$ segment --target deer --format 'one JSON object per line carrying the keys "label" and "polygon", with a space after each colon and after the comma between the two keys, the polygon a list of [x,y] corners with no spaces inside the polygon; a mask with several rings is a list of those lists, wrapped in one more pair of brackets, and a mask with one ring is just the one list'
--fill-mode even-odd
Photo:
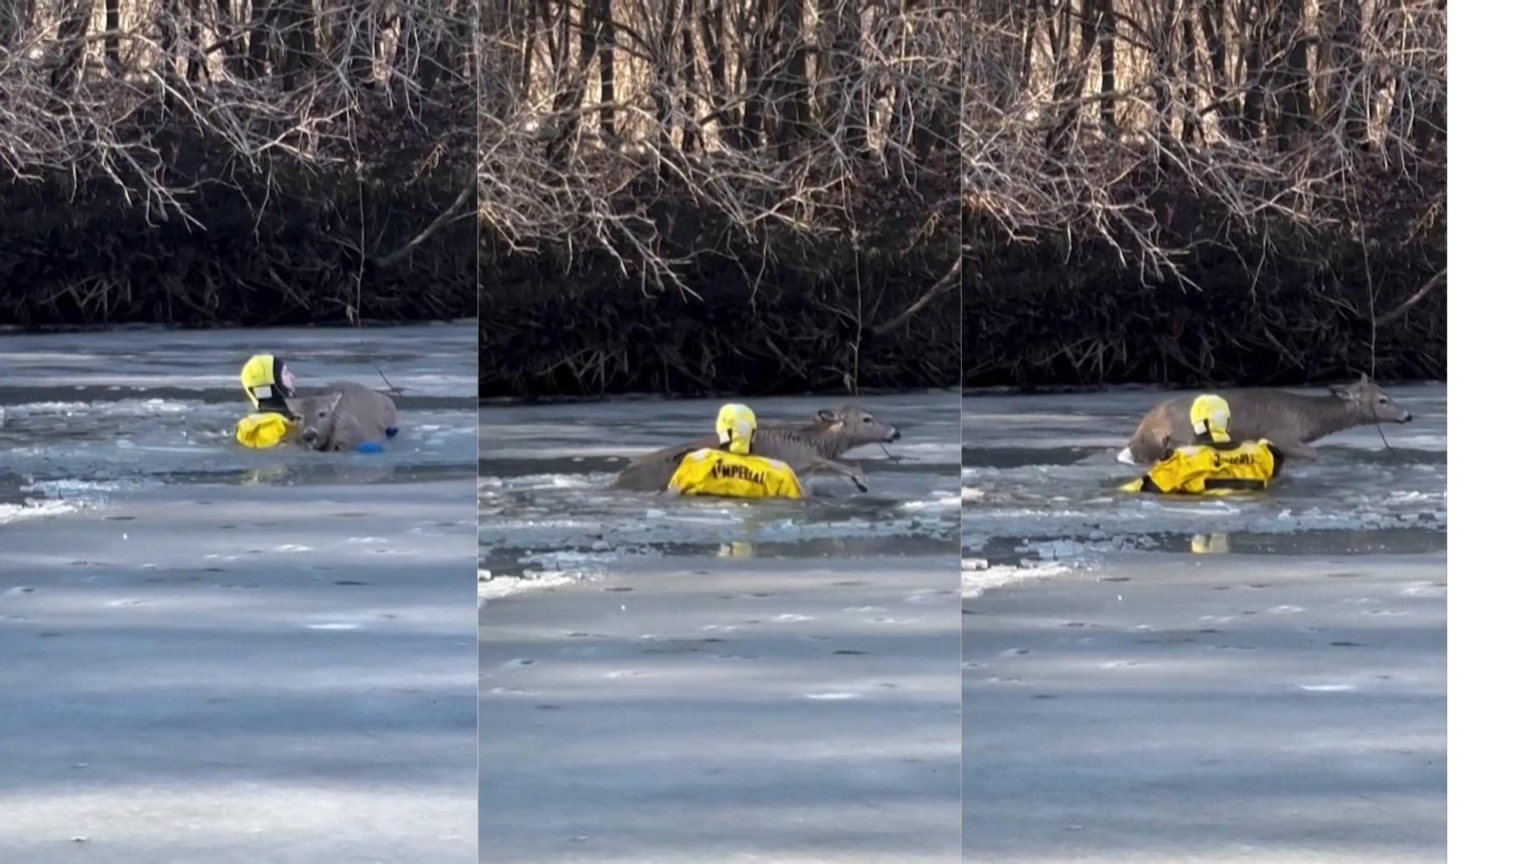
{"label": "deer", "polygon": [[[868,491],[867,480],[861,466],[839,458],[852,449],[870,444],[894,442],[902,437],[898,428],[883,423],[858,405],[848,404],[835,410],[821,409],[810,423],[795,425],[776,424],[761,426],[752,437],[751,454],[784,462],[799,475],[822,471],[846,476],[861,491]],[[609,487],[612,491],[663,492],[686,454],[700,449],[720,447],[718,438],[708,434],[688,443],[659,450],[633,459]]]}
{"label": "deer", "polygon": [[[1364,425],[1412,422],[1412,413],[1400,407],[1364,374],[1354,383],[1331,386],[1329,396],[1307,396],[1275,389],[1259,388],[1209,391],[1227,400],[1231,413],[1229,433],[1234,441],[1266,439],[1288,459],[1313,461],[1318,455],[1311,443],[1333,433]],[[1147,464],[1161,459],[1170,449],[1194,443],[1194,433],[1188,414],[1196,393],[1165,400],[1150,410],[1139,423],[1127,446],[1118,455],[1118,461],[1127,464]]]}
{"label": "deer", "polygon": [[300,442],[304,448],[319,451],[353,451],[363,444],[378,444],[393,436],[396,425],[396,406],[389,396],[353,382],[335,382],[319,395],[286,399],[289,410],[298,421]]}

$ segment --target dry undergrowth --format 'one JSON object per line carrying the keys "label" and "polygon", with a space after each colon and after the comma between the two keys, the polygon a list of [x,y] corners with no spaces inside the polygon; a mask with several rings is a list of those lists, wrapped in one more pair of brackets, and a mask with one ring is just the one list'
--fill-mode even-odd
{"label": "dry undergrowth", "polygon": [[[181,205],[198,184],[232,171],[249,171],[277,182],[288,175],[321,172],[367,173],[389,169],[385,161],[404,137],[422,154],[413,170],[428,170],[427,160],[444,158],[433,146],[473,146],[472,93],[462,97],[472,66],[472,20],[468,0],[0,0],[0,184],[67,178],[82,184],[104,177],[152,218],[198,220]],[[178,137],[202,153],[216,153],[234,164],[177,165]]]}
{"label": "dry undergrowth", "polygon": [[[1365,240],[1376,186],[1418,184],[1421,174],[1444,177],[1447,55],[1446,0],[978,0],[967,70],[963,142],[966,210],[1017,243],[1098,241],[1112,248],[1122,267],[1140,271],[1143,281],[1190,284],[1180,263],[1195,241],[1220,243],[1226,235],[1258,236],[1277,225],[1290,232],[1329,231]],[[1203,203],[1210,226],[1176,226],[1166,203],[1169,190]],[[1444,229],[1444,180],[1422,186],[1417,217]]]}
{"label": "dry undergrowth", "polygon": [[695,293],[683,271],[699,250],[669,241],[670,228],[645,205],[667,196],[772,258],[776,238],[846,238],[880,218],[888,203],[899,198],[958,213],[958,182],[945,183],[958,135],[961,32],[958,7],[887,0],[491,0],[483,5],[480,32],[480,218],[505,249],[526,252],[564,248],[601,248],[646,286]]}

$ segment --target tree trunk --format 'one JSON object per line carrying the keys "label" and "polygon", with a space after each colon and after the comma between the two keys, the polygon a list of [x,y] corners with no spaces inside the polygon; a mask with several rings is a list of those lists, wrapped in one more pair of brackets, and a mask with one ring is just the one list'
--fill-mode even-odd
{"label": "tree trunk", "polygon": [[1181,140],[1186,144],[1193,144],[1200,132],[1200,117],[1196,104],[1197,95],[1196,86],[1196,40],[1193,11],[1186,6],[1182,9],[1181,32],[1182,41],[1179,53],[1183,68],[1183,111]]}
{"label": "tree trunk", "polygon": [[615,34],[612,21],[612,0],[601,0],[597,11],[600,93],[600,127],[604,135],[611,139],[616,138],[615,112],[613,106],[615,99],[615,69],[614,62]]}
{"label": "tree trunk", "polygon": [[1029,94],[1033,76],[1034,62],[1034,52],[1039,22],[1040,4],[1045,0],[1026,0],[1027,12],[1023,48],[1021,89],[1025,94]]}
{"label": "tree trunk", "polygon": [[579,127],[582,98],[597,49],[597,24],[600,0],[583,0],[580,33],[580,48],[576,69],[565,79],[557,93],[552,107],[553,133],[546,147],[546,156],[552,168],[557,171],[567,167],[573,154]]}
{"label": "tree trunk", "polygon": [[1240,140],[1251,141],[1258,138],[1265,112],[1265,87],[1267,72],[1265,67],[1267,19],[1263,6],[1264,0],[1249,0],[1240,6],[1239,17],[1239,32],[1245,44],[1243,73],[1244,95],[1241,118],[1238,128]]}
{"label": "tree trunk", "polygon": [[544,0],[524,0],[521,17],[522,32],[521,37],[521,57],[516,89],[514,95],[514,106],[520,108],[526,96],[532,74],[534,56],[537,50],[536,25],[537,16],[535,9],[544,7]]}
{"label": "tree trunk", "polygon": [[1175,0],[1164,0],[1160,11],[1157,30],[1154,34],[1153,81],[1156,134],[1159,166],[1168,168],[1168,152],[1172,144],[1171,128],[1173,111],[1172,96],[1174,70],[1175,32]]}
{"label": "tree trunk", "polygon": [[[160,66],[160,75],[167,85],[176,78],[176,56],[177,38],[176,25],[179,11],[177,0],[161,0],[161,13],[156,20],[156,27],[160,33],[159,44],[161,49]],[[164,93],[165,101],[170,102],[170,93]]]}
{"label": "tree trunk", "polygon": [[671,48],[674,43],[678,22],[677,16],[678,0],[664,0],[663,14],[653,58],[655,80],[652,91],[654,112],[661,139],[670,142],[673,125],[673,110],[672,99],[676,81],[676,73],[672,63]]}
{"label": "tree trunk", "polygon": [[189,19],[188,30],[187,80],[194,83],[206,78],[207,74],[206,56],[203,52],[201,23],[203,0],[188,0]]}
{"label": "tree trunk", "polygon": [[1367,142],[1367,112],[1369,89],[1365,80],[1360,41],[1363,21],[1362,0],[1335,0],[1336,21],[1328,47],[1332,58],[1328,105],[1323,121],[1329,129],[1342,122],[1342,136],[1347,145],[1354,148],[1363,148]]}
{"label": "tree trunk", "polygon": [[[1444,141],[1448,132],[1444,85],[1436,87],[1430,79],[1431,70],[1416,64],[1403,73],[1412,83],[1406,88],[1414,95],[1414,106],[1411,136],[1417,148],[1422,149],[1437,141]],[[1433,32],[1435,39],[1443,44],[1445,36],[1437,25],[1432,32],[1428,23],[1422,23],[1415,34],[1416,40],[1422,45]],[[1446,8],[1446,0],[1437,0],[1436,9],[1440,14],[1442,27]],[[1440,80],[1445,81],[1442,73]]]}
{"label": "tree trunk", "polygon": [[1116,30],[1116,13],[1113,7],[1113,0],[1083,0],[1082,44],[1085,53],[1090,54],[1096,46],[1098,53],[1100,72],[1099,91],[1101,95],[1100,104],[1100,121],[1106,136],[1111,136],[1116,126],[1114,99],[1110,96],[1116,89],[1116,63],[1115,52]]}
{"label": "tree trunk", "polygon": [[754,149],[760,144],[765,108],[763,77],[769,51],[769,39],[767,35],[771,0],[757,0],[755,11],[755,25],[748,36],[745,90],[746,97],[741,127],[736,136],[738,149]]}
{"label": "tree trunk", "polygon": [[78,85],[83,72],[86,49],[85,37],[92,15],[94,0],[77,0],[63,10],[57,29],[57,39],[59,58],[50,75],[50,85],[56,95],[62,96],[73,91]]}
{"label": "tree trunk", "polygon": [[1053,46],[1054,78],[1052,101],[1059,104],[1071,100],[1070,106],[1060,116],[1046,137],[1046,148],[1054,154],[1059,155],[1077,122],[1080,112],[1078,97],[1083,91],[1088,43],[1084,42],[1080,49],[1081,55],[1075,63],[1071,51],[1072,37],[1072,0],[1060,0],[1055,19],[1050,21],[1050,33]]}
{"label": "tree trunk", "polygon": [[[453,36],[451,48],[447,55],[447,65],[457,84],[472,86],[478,91],[478,73],[474,66],[477,57],[476,40],[478,21],[478,4],[470,0],[454,0],[453,7],[455,13],[451,30]],[[374,53],[377,57],[382,48],[383,26],[375,28]]]}
{"label": "tree trunk", "polygon": [[698,152],[701,146],[695,94],[697,86],[697,54],[694,42],[694,30],[696,22],[695,0],[683,0],[681,43],[684,89],[682,150],[686,153]]}
{"label": "tree trunk", "polygon": [[830,51],[822,55],[818,63],[818,74],[826,84],[826,96],[822,113],[825,118],[835,118],[839,126],[842,145],[852,155],[863,155],[867,149],[868,110],[864,94],[863,67],[861,54],[862,30],[858,4],[849,0],[821,0],[820,17],[833,28]]}
{"label": "tree trunk", "polygon": [[804,0],[778,0],[778,10],[776,34],[780,73],[776,76],[773,88],[778,117],[776,140],[780,161],[788,161],[798,141],[808,137],[811,116],[809,104],[809,88],[807,76],[806,45],[803,36]]}
{"label": "tree trunk", "polygon": [[1306,40],[1304,0],[1279,0],[1280,6],[1277,25],[1279,40],[1277,44],[1287,46],[1275,75],[1277,94],[1279,145],[1282,151],[1294,150],[1313,129],[1312,104],[1310,89],[1311,78]]}
{"label": "tree trunk", "polygon": [[277,25],[277,34],[282,52],[282,85],[285,92],[297,89],[301,73],[313,68],[318,59],[317,52],[316,20],[313,8],[307,0],[272,0],[277,4],[274,8],[274,21]]}
{"label": "tree trunk", "polygon": [[726,76],[726,59],[724,45],[723,0],[705,0],[709,4],[706,9],[701,31],[703,48],[710,75],[711,85],[710,95],[714,114],[724,131],[724,137],[728,146],[737,147],[741,144],[736,137],[739,132],[738,110],[726,104],[730,94]]}
{"label": "tree trunk", "polygon": [[[105,21],[104,52],[107,69],[114,75],[119,74],[121,67],[120,40],[118,34],[120,30],[120,0],[104,0],[104,11]],[[0,21],[0,27],[5,26]]]}
{"label": "tree trunk", "polygon": [[215,0],[215,13],[214,30],[216,51],[209,51],[222,57],[226,73],[237,78],[245,78],[248,74],[245,67],[248,51],[243,33],[235,33],[231,25],[232,20],[230,0]]}
{"label": "tree trunk", "polygon": [[244,66],[247,76],[253,79],[266,76],[269,72],[268,64],[270,59],[271,43],[271,32],[273,13],[272,0],[250,0],[250,20],[251,32],[247,57]]}
{"label": "tree trunk", "polygon": [[343,60],[349,82],[356,88],[371,85],[374,77],[374,47],[378,39],[376,13],[370,0],[345,0],[345,5],[338,16],[338,31],[332,39]]}
{"label": "tree trunk", "polygon": [[1229,72],[1226,39],[1226,15],[1225,0],[1204,0],[1200,8],[1200,23],[1207,47],[1207,55],[1211,73],[1210,86],[1213,93],[1220,127],[1224,133],[1236,137],[1240,134],[1237,128],[1238,109],[1232,91],[1232,84]]}

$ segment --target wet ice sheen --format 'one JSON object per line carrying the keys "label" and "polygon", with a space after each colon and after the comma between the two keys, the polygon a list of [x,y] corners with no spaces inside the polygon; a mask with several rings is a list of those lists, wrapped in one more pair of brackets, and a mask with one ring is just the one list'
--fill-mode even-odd
{"label": "wet ice sheen", "polygon": [[[99,503],[115,489],[158,483],[217,482],[374,482],[401,473],[443,471],[473,463],[476,451],[475,376],[465,368],[474,359],[471,323],[358,330],[295,329],[196,331],[134,331],[37,335],[0,335],[0,399],[7,416],[0,428],[0,504],[24,484],[47,499]],[[233,442],[234,424],[250,409],[238,382],[239,368],[251,354],[273,352],[292,362],[302,394],[339,378],[384,388],[375,364],[405,393],[397,398],[403,432],[379,456],[252,451]]]}
{"label": "wet ice sheen", "polygon": [[577,578],[600,576],[629,560],[672,554],[710,554],[724,558],[864,554],[928,554],[952,550],[959,531],[959,396],[951,392],[843,399],[832,397],[763,398],[750,402],[760,422],[804,422],[819,410],[855,400],[877,417],[902,429],[902,439],[888,445],[859,448],[844,457],[861,463],[870,478],[870,492],[861,494],[842,478],[816,475],[808,479],[813,495],[805,501],[733,501],[706,498],[678,499],[649,494],[610,492],[605,488],[632,456],[691,439],[711,430],[718,401],[624,401],[591,404],[483,407],[480,416],[480,503],[482,567],[492,575],[482,589],[482,596],[503,595],[517,589],[493,584],[496,579],[541,579],[552,585],[555,572]]}
{"label": "wet ice sheen", "polygon": [[[1073,541],[1084,545],[1082,552],[1114,552],[1148,545],[1188,547],[1192,535],[1221,532],[1233,542],[1257,544],[1269,551],[1307,552],[1313,550],[1370,551],[1353,547],[1374,543],[1388,551],[1400,542],[1417,551],[1425,541],[1385,536],[1398,531],[1429,532],[1443,538],[1447,523],[1445,386],[1424,384],[1388,387],[1395,401],[1415,414],[1413,423],[1382,427],[1392,451],[1386,450],[1375,427],[1356,428],[1318,441],[1319,461],[1287,465],[1280,481],[1266,493],[1211,499],[1169,499],[1120,493],[1114,486],[1134,476],[1137,469],[1117,463],[1114,458],[1146,410],[1171,393],[1141,390],[1042,396],[968,396],[965,402],[964,463],[965,544],[969,554],[1013,552],[1021,541]],[[1429,550],[1444,548],[1443,539],[1430,542]]]}

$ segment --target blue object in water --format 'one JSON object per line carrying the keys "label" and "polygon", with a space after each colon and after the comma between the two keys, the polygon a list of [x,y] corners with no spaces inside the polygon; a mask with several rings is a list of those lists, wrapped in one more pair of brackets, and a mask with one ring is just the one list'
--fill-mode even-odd
{"label": "blue object in water", "polygon": [[382,453],[383,449],[381,445],[373,442],[364,442],[357,445],[356,452],[361,453],[366,453],[371,454]]}
{"label": "blue object in water", "polygon": [[391,426],[386,428],[386,437],[389,439],[393,439],[397,435],[399,431],[398,427]]}

